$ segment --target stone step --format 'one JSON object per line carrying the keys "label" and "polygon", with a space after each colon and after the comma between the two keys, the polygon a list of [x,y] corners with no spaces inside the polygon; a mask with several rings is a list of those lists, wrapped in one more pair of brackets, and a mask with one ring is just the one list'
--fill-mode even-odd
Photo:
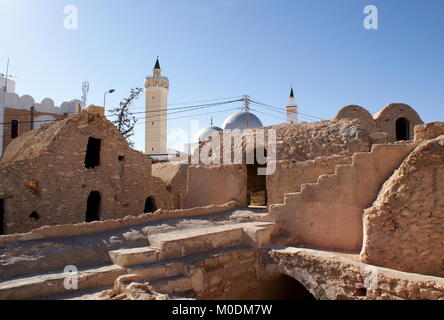
{"label": "stone step", "polygon": [[144,264],[127,267],[127,274],[137,274],[143,276],[145,281],[152,282],[150,281],[164,280],[171,277],[182,276],[190,276],[190,269],[193,265],[207,262],[210,260],[217,260],[217,263],[223,263],[232,259],[254,257],[255,251],[249,248],[237,247],[224,248],[208,252],[199,253],[187,256],[161,262]]}
{"label": "stone step", "polygon": [[110,250],[109,255],[113,263],[119,266],[126,267],[134,265],[144,264],[148,263],[157,262],[158,258],[159,250],[155,248],[147,247],[139,247],[141,248],[122,249],[111,251]]}
{"label": "stone step", "polygon": [[232,247],[241,245],[243,240],[243,228],[244,224],[236,224],[232,225],[223,225],[215,227],[200,228],[185,230],[179,230],[172,232],[156,234],[148,237],[151,247],[159,250],[158,260],[164,260],[186,256],[197,253],[214,250],[220,248]]}
{"label": "stone step", "polygon": [[171,232],[155,234],[148,237],[151,246],[147,247],[114,250],[109,252],[110,259],[117,265],[122,267],[126,267],[153,263],[178,258],[197,253],[209,251],[221,248],[238,246],[242,244],[244,232],[243,227],[247,228],[251,228],[251,224],[235,224],[233,225],[226,225],[213,227],[199,228],[188,230],[182,230]]}
{"label": "stone step", "polygon": [[[16,279],[0,283],[0,300],[19,300],[41,298],[65,294],[70,295],[70,290],[65,289],[64,284],[65,279],[73,275],[72,274],[61,272],[59,273],[51,273]],[[126,269],[120,267],[115,265],[110,266],[103,266],[89,269],[79,270],[77,274],[78,280],[78,290],[83,290],[113,285],[116,278],[126,273]]]}

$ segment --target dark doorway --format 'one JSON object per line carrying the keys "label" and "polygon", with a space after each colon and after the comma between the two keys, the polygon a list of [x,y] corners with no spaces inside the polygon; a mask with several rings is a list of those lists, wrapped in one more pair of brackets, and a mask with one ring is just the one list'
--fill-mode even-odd
{"label": "dark doorway", "polygon": [[317,300],[301,283],[293,278],[286,275],[280,275],[267,281],[260,281],[256,286],[240,295],[239,300],[295,300],[304,301]]}
{"label": "dark doorway", "polygon": [[100,193],[96,191],[92,191],[94,192],[91,192],[87,200],[86,218],[85,219],[86,222],[99,221],[100,219],[100,204],[101,200]]}
{"label": "dark doorway", "polygon": [[154,198],[150,196],[150,197],[147,198],[145,202],[144,213],[151,213],[156,211],[157,209],[156,203]]}
{"label": "dark doorway", "polygon": [[399,118],[396,122],[396,137],[397,141],[411,140],[410,139],[410,125],[409,121],[405,118]]}
{"label": "dark doorway", "polygon": [[2,199],[0,199],[0,235],[3,235],[4,233],[4,204],[4,200]]}
{"label": "dark doorway", "polygon": [[100,165],[100,158],[101,140],[90,137],[88,141],[86,154],[85,161],[85,167],[88,169],[92,169]]}
{"label": "dark doorway", "polygon": [[[253,206],[266,206],[267,204],[266,179],[266,175],[260,175],[257,171],[261,168],[266,168],[266,164],[262,165],[257,161],[257,157],[256,150],[254,150],[254,164],[247,164],[247,201],[248,205]],[[265,151],[265,157],[267,156]],[[248,156],[247,159],[248,162]]]}
{"label": "dark doorway", "polygon": [[11,138],[14,139],[18,136],[18,126],[19,124],[18,120],[12,120],[11,123]]}

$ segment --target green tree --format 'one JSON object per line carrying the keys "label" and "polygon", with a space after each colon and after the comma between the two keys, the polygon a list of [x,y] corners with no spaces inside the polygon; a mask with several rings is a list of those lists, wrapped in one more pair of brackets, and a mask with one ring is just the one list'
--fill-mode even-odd
{"label": "green tree", "polygon": [[134,101],[138,98],[140,94],[143,90],[142,88],[135,88],[131,89],[129,97],[125,98],[119,103],[119,107],[114,109],[110,110],[111,116],[116,118],[112,122],[118,129],[122,136],[127,140],[129,145],[132,147],[134,146],[134,142],[130,139],[134,134],[135,125],[137,120],[133,113],[131,112],[129,108]]}

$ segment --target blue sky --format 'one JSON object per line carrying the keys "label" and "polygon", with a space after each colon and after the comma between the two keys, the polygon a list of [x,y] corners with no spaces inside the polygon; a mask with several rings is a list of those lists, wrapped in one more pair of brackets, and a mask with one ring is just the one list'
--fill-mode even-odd
{"label": "blue sky", "polygon": [[[115,106],[132,88],[143,86],[144,78],[151,73],[156,57],[159,56],[163,72],[170,80],[169,104],[176,104],[238,96],[246,94],[261,102],[282,107],[287,104],[290,85],[294,85],[297,105],[302,113],[327,118],[333,117],[341,106],[352,104],[361,105],[373,113],[392,102],[404,102],[415,108],[425,122],[444,120],[444,40],[444,0],[294,0],[290,1],[234,0],[130,0],[126,1],[106,0],[0,0],[0,28],[3,32],[0,44],[0,72],[5,73],[6,58],[11,57],[11,73],[17,76],[17,93],[29,94],[39,100],[50,96],[57,104],[81,96],[81,83],[87,79],[90,83],[89,103],[102,104],[103,94],[110,87],[117,90],[107,101],[107,107]],[[169,121],[169,129],[180,128],[190,131],[190,120],[200,120],[200,127],[209,124],[211,115],[203,115],[203,110],[180,114],[195,116]],[[379,15],[379,30],[367,30],[363,28],[364,7],[369,4],[377,6]],[[64,29],[64,7],[71,4],[78,8],[79,26],[77,30]],[[238,105],[211,108],[204,112],[215,110],[214,123],[220,126],[230,111],[218,112]],[[140,120],[136,132],[136,149],[144,150],[144,120]],[[284,116],[284,109],[281,115],[275,112],[273,117],[257,113],[265,125],[279,123]],[[134,105],[134,111],[143,111],[144,99],[140,98]],[[169,141],[171,147],[175,141]]]}

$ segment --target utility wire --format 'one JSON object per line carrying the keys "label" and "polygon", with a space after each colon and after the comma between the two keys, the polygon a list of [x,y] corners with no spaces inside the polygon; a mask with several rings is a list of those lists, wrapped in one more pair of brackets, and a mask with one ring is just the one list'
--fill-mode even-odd
{"label": "utility wire", "polygon": [[[168,120],[172,120],[190,118],[195,118],[200,117],[206,115],[218,113],[223,113],[232,111],[237,110],[239,110],[243,107],[239,106],[235,108],[209,112],[205,113],[200,113],[196,115],[189,115],[171,118],[168,118]],[[166,119],[159,119],[158,120],[150,121],[147,122],[159,122],[164,120]],[[144,124],[148,123],[146,122],[136,122],[135,125]],[[11,135],[2,135],[4,136],[0,136],[0,138],[5,137],[11,137]],[[143,120],[146,118],[144,117],[142,118],[136,118],[136,120]],[[32,130],[28,130],[27,132],[30,131]],[[51,120],[46,120],[49,121]]]}
{"label": "utility wire", "polygon": [[[162,113],[161,114],[162,110],[149,110],[141,112],[131,112],[134,114],[159,113],[148,117],[148,119],[162,116],[167,115],[186,112],[203,109],[222,105],[229,104],[242,101],[242,99],[236,99],[238,100],[233,100],[221,102],[206,104],[194,105],[167,109],[167,111]],[[55,121],[59,121],[56,119],[54,120],[49,120],[19,121],[18,124],[33,123],[38,123],[42,122],[47,123]],[[107,114],[106,117],[118,116],[116,115]],[[9,123],[4,122],[0,124],[6,125],[10,125],[10,121]],[[170,112],[172,109],[174,112]],[[181,110],[179,111],[175,111],[173,110]],[[35,111],[38,112],[40,111]]]}
{"label": "utility wire", "polygon": [[[282,115],[282,111],[283,111],[281,107],[279,111],[275,109],[267,107],[268,106],[264,106],[260,105],[268,110],[272,112],[279,113],[277,114]],[[298,117],[303,120],[306,121],[315,121],[311,118],[309,118],[305,116],[298,113]],[[320,120],[315,120],[318,121]],[[258,105],[257,103],[256,105]]]}
{"label": "utility wire", "polygon": [[[268,107],[280,110],[282,110],[282,108],[275,106],[271,105],[256,101],[252,100],[249,101],[252,102],[252,103]],[[298,114],[302,115],[306,117],[313,118],[319,120],[326,120],[326,119],[313,115],[306,114],[298,112]]]}

